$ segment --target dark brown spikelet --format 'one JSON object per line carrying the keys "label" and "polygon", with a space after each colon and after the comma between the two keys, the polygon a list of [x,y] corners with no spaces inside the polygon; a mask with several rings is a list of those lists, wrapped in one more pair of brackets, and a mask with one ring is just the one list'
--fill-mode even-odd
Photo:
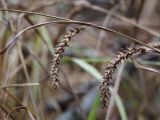
{"label": "dark brown spikelet", "polygon": [[144,51],[144,49],[142,48],[138,48],[139,47],[135,48],[127,48],[129,49],[122,51],[124,52],[119,52],[119,53],[116,57],[116,58],[111,61],[107,66],[105,69],[105,70],[104,74],[102,78],[102,82],[100,84],[100,90],[102,102],[102,107],[107,107],[109,105],[109,101],[111,96],[110,86],[111,87],[113,83],[112,80],[112,75],[113,73],[116,69],[119,64],[123,61],[124,61],[129,58],[133,56],[134,55],[138,54]]}
{"label": "dark brown spikelet", "polygon": [[65,47],[69,46],[69,43],[72,38],[77,34],[84,30],[85,29],[84,25],[83,27],[74,28],[73,30],[69,30],[71,31],[66,35],[64,35],[62,41],[60,42],[59,43],[56,47],[55,51],[55,55],[53,56],[51,68],[50,75],[52,82],[52,84],[56,90],[58,86],[60,80],[59,79],[59,67],[61,60],[61,58],[64,52],[65,48]]}

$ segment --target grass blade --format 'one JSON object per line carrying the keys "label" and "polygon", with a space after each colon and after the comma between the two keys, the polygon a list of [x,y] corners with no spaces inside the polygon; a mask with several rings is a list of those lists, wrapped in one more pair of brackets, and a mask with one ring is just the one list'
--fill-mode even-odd
{"label": "grass blade", "polygon": [[97,94],[96,98],[94,102],[91,110],[88,116],[87,120],[96,120],[96,112],[97,110],[100,106],[100,98],[98,94]]}

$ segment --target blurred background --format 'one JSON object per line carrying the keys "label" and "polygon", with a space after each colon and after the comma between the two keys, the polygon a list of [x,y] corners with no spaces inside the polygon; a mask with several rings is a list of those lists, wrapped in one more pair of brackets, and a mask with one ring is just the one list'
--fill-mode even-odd
{"label": "blurred background", "polygon": [[[132,61],[128,60],[119,66],[113,76],[114,83],[119,82],[118,90],[118,94],[111,110],[107,113],[107,108],[102,108],[99,93],[99,86],[101,75],[104,71],[107,64],[112,59],[114,59],[119,52],[127,48],[136,45],[131,41],[118,35],[92,27],[86,27],[86,29],[71,40],[69,47],[66,48],[60,64],[60,84],[58,89],[54,90],[49,74],[52,58],[54,54],[56,44],[63,39],[63,36],[68,33],[70,29],[80,26],[75,24],[57,24],[55,23],[28,30],[18,37],[17,41],[2,54],[0,56],[0,119],[5,120],[71,120],[106,120],[109,113],[109,120],[160,120],[160,74],[156,72],[152,72],[136,68]],[[80,21],[83,21],[112,29],[134,38],[145,43],[156,43],[160,42],[160,0],[1,0],[0,4],[0,51],[2,50],[13,40],[16,35],[24,29],[35,24],[42,23],[46,21],[57,20],[55,19],[38,15],[9,11],[1,11],[3,9],[11,9],[24,10],[42,13]],[[160,56],[153,52],[138,56],[137,61],[146,67],[151,67],[154,69],[160,69]]]}

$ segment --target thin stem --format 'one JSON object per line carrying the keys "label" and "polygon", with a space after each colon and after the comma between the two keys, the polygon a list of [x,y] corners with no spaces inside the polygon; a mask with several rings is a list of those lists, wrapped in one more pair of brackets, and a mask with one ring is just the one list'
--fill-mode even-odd
{"label": "thin stem", "polygon": [[69,21],[51,21],[38,24],[28,27],[22,30],[16,35],[14,39],[10,41],[8,45],[1,51],[0,50],[0,55],[5,53],[7,49],[13,45],[17,40],[18,37],[22,35],[25,31],[27,31],[31,29],[36,29],[34,28],[42,26],[44,25],[56,23],[61,24],[68,24],[72,23],[82,25],[89,26],[95,28],[96,28],[110,32],[111,32],[118,35],[128,39],[128,40],[132,40],[131,41],[147,47],[151,49],[159,54],[160,54],[160,50],[151,46],[150,46],[145,43],[141,42],[141,41],[126,35],[117,31],[111,29],[96,25],[91,23],[77,21],[71,20]]}

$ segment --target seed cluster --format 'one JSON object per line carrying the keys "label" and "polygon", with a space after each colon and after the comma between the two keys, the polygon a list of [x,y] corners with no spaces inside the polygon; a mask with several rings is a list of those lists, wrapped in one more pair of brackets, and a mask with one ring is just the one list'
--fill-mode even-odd
{"label": "seed cluster", "polygon": [[144,49],[142,48],[127,48],[129,49],[122,51],[124,52],[119,52],[119,53],[114,60],[113,60],[109,63],[105,69],[104,76],[103,74],[102,82],[100,84],[100,90],[102,102],[102,107],[107,107],[109,104],[109,100],[111,96],[111,94],[110,90],[109,90],[113,83],[112,82],[112,75],[113,73],[116,69],[119,64],[123,61],[131,57],[136,54],[138,54],[144,51]]}
{"label": "seed cluster", "polygon": [[51,68],[50,74],[52,82],[52,84],[56,90],[59,84],[59,80],[60,82],[59,77],[59,67],[61,60],[62,56],[64,52],[65,47],[69,46],[69,43],[72,38],[77,34],[84,30],[85,29],[84,25],[83,27],[79,27],[75,28],[72,30],[70,30],[68,34],[63,36],[63,37],[62,41],[57,44],[59,45],[56,45],[55,55],[53,56]]}

